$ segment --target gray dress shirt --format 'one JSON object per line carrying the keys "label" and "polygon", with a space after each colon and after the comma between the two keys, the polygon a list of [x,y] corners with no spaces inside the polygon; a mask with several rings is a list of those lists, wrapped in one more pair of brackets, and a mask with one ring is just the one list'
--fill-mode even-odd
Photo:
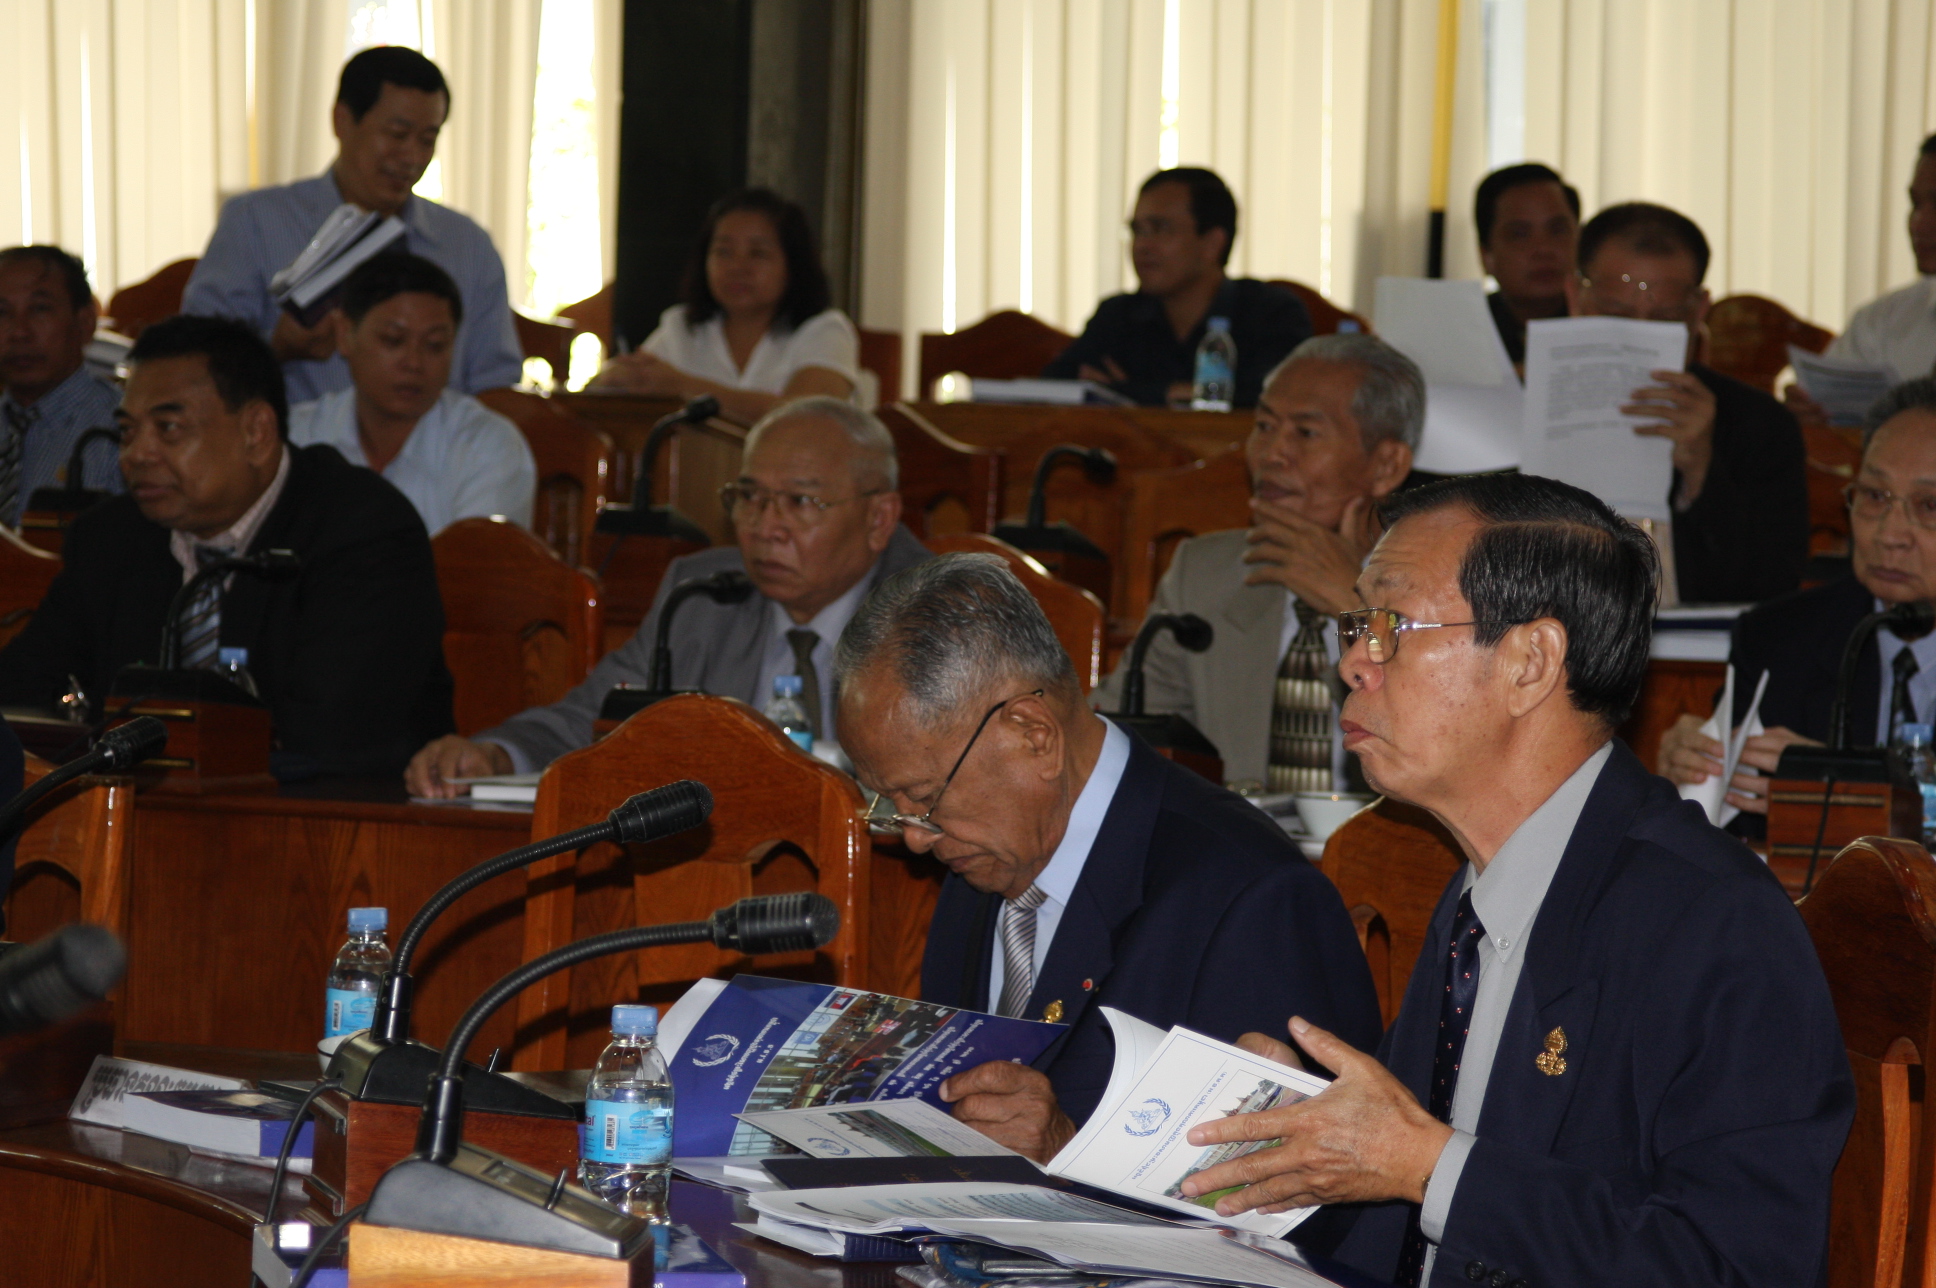
{"label": "gray dress shirt", "polygon": [[1427,1283],[1460,1176],[1473,1144],[1501,1034],[1526,955],[1531,929],[1586,802],[1612,751],[1610,741],[1589,757],[1546,801],[1521,823],[1480,874],[1467,864],[1463,887],[1471,892],[1474,910],[1486,933],[1479,944],[1480,978],[1455,1090],[1450,1124],[1455,1131],[1441,1153],[1427,1187],[1419,1225],[1429,1241],[1420,1283]]}
{"label": "gray dress shirt", "polygon": [[[25,408],[28,424],[22,458],[19,488],[10,511],[0,515],[0,524],[16,528],[34,489],[66,484],[65,468],[77,440],[90,428],[116,429],[114,414],[122,399],[119,388],[93,374],[84,364],[59,384]],[[82,460],[86,488],[122,493],[126,487],[118,463],[118,445],[113,439],[100,439],[90,444]],[[20,406],[5,392],[0,392],[0,433],[12,433],[8,410]]]}

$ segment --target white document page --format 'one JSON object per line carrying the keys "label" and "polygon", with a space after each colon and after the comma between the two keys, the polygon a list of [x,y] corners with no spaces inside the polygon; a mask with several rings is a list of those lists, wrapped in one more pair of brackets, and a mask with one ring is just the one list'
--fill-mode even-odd
{"label": "white document page", "polygon": [[672,1007],[663,1014],[659,1022],[659,1047],[668,1065],[674,1061],[693,1027],[703,1018],[712,1003],[727,986],[728,980],[708,978],[695,981]]}
{"label": "white document page", "polygon": [[1204,1228],[956,1220],[937,1223],[936,1231],[1005,1246],[1072,1266],[1126,1272],[1138,1276],[1256,1285],[1260,1288],[1328,1288],[1331,1283],[1298,1263],[1289,1244],[1280,1255],[1243,1243],[1226,1231]]}
{"label": "white document page", "polygon": [[1818,355],[1790,344],[1787,350],[1790,362],[1803,389],[1823,409],[1831,424],[1847,426],[1860,425],[1869,406],[1892,386],[1900,382],[1900,378],[1890,367]]}
{"label": "white document page", "polygon": [[1767,686],[1768,671],[1761,672],[1748,712],[1738,730],[1731,728],[1736,676],[1731,664],[1727,669],[1723,692],[1711,717],[1702,725],[1700,733],[1723,744],[1723,765],[1719,774],[1710,774],[1702,784],[1681,784],[1679,791],[1682,798],[1700,804],[1713,825],[1725,828],[1740,812],[1738,808],[1727,803],[1725,798],[1747,740],[1764,732],[1758,710]]}
{"label": "white document page", "polygon": [[1183,1181],[1204,1169],[1274,1145],[1275,1140],[1194,1147],[1186,1140],[1189,1129],[1207,1120],[1286,1106],[1322,1093],[1328,1082],[1250,1054],[1235,1047],[1180,1028],[1172,1030],[1126,1094],[1098,1110],[1048,1167],[1051,1173],[1112,1190],[1183,1213],[1278,1237],[1314,1212],[1312,1207],[1271,1215],[1248,1212],[1234,1218],[1219,1218],[1214,1211],[1216,1193],[1193,1200],[1180,1196]]}
{"label": "white document page", "polygon": [[739,1120],[772,1135],[816,1158],[872,1157],[964,1157],[1010,1155],[1016,1153],[924,1101],[913,1099],[893,1099],[862,1103],[787,1110],[737,1113]]}
{"label": "white document page", "polygon": [[1178,1228],[1174,1224],[1060,1191],[1039,1187],[1003,1183],[943,1182],[792,1190],[753,1194],[749,1200],[753,1209],[793,1223],[864,1234],[882,1234],[907,1229],[929,1229],[934,1221],[979,1220],[1088,1223],[1110,1225],[1147,1225],[1167,1230]]}
{"label": "white document page", "polygon": [[1418,364],[1427,382],[1426,416],[1415,467],[1432,473],[1467,473],[1506,469],[1519,465],[1524,394],[1486,302],[1480,282],[1384,277],[1377,280],[1375,316],[1380,337]]}
{"label": "white document page", "polygon": [[1652,370],[1683,370],[1689,333],[1683,324],[1612,317],[1581,317],[1532,321],[1527,328],[1526,391],[1521,467],[1526,472],[1551,477],[1589,491],[1625,517],[1669,520],[1669,492],[1672,482],[1672,442],[1665,437],[1637,435],[1633,428],[1660,418],[1626,416],[1618,408],[1633,401],[1633,391],[1654,384]]}

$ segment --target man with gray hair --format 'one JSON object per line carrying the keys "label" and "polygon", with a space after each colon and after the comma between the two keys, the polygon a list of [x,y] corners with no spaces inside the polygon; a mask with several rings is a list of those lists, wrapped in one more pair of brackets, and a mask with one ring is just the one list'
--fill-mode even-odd
{"label": "man with gray hair", "polygon": [[[1413,361],[1375,337],[1340,333],[1306,340],[1268,376],[1246,447],[1252,490],[1253,526],[1205,535],[1180,544],[1154,595],[1150,614],[1197,613],[1215,629],[1214,642],[1203,654],[1184,651],[1166,634],[1158,637],[1146,655],[1146,711],[1179,714],[1195,725],[1220,751],[1226,781],[1276,792],[1343,790],[1352,774],[1337,731],[1337,643],[1330,617],[1356,604],[1353,584],[1379,532],[1377,508],[1409,475],[1424,419],[1424,381]],[[1100,710],[1119,709],[1123,676],[1119,668],[1091,697]]]}
{"label": "man with gray hair", "polygon": [[931,556],[899,519],[898,469],[892,437],[877,418],[838,398],[810,397],[780,405],[753,427],[744,444],[742,475],[720,493],[736,530],[737,543],[683,557],[670,563],[648,615],[631,641],[604,657],[588,678],[557,703],[528,710],[473,737],[451,735],[424,746],[406,770],[406,784],[415,795],[453,797],[466,790],[450,780],[541,769],[557,756],[591,743],[596,716],[607,694],[618,684],[647,685],[661,610],[672,588],[725,571],[744,571],[758,593],[736,604],[719,604],[702,595],[683,602],[669,637],[674,687],[731,696],[764,708],[779,675],[800,675],[803,699],[819,739],[836,743],[832,684],[827,682],[834,644],[863,597],[882,580]]}
{"label": "man with gray hair", "polygon": [[1038,605],[1002,560],[990,555],[947,555],[899,574],[870,594],[842,635],[835,659],[844,742],[863,787],[873,792],[869,823],[950,869],[930,924],[921,993],[930,1002],[1066,1024],[1069,1030],[1031,1067],[996,1060],[955,1074],[940,1089],[959,1119],[1040,1162],[1054,1155],[1097,1104],[1112,1072],[1114,1044],[1101,1008],[1110,1005],[1164,1029],[1180,1024],[1226,1042],[1287,1007],[1315,1006],[1362,1042],[1376,1042],[1381,1020],[1364,956],[1338,894],[1260,810],[1169,760],[1085,706],[1073,666]]}

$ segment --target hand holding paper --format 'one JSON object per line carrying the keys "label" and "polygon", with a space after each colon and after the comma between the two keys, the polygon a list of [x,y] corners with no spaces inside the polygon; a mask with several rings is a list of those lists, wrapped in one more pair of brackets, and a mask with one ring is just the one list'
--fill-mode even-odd
{"label": "hand holding paper", "polygon": [[1724,828],[1742,811],[1738,805],[1729,801],[1743,750],[1749,740],[1764,733],[1759,711],[1769,676],[1765,670],[1761,673],[1748,713],[1738,729],[1728,730],[1734,708],[1735,669],[1730,665],[1727,670],[1723,692],[1713,715],[1700,729],[1702,736],[1722,743],[1726,753],[1719,773],[1709,773],[1701,783],[1683,783],[1680,787],[1681,798],[1701,804],[1711,824]]}

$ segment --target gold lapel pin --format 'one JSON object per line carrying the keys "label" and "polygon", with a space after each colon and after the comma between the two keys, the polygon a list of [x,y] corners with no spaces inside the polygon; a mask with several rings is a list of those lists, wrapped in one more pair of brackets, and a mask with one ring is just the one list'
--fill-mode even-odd
{"label": "gold lapel pin", "polygon": [[1535,1063],[1539,1071],[1549,1076],[1559,1076],[1567,1071],[1567,1061],[1562,1057],[1567,1048],[1567,1039],[1562,1027],[1557,1026],[1546,1035],[1544,1045],[1545,1049],[1536,1056]]}
{"label": "gold lapel pin", "polygon": [[1045,1007],[1043,1014],[1043,1021],[1050,1023],[1060,1023],[1064,1014],[1064,1007],[1062,1001],[1054,1000]]}

